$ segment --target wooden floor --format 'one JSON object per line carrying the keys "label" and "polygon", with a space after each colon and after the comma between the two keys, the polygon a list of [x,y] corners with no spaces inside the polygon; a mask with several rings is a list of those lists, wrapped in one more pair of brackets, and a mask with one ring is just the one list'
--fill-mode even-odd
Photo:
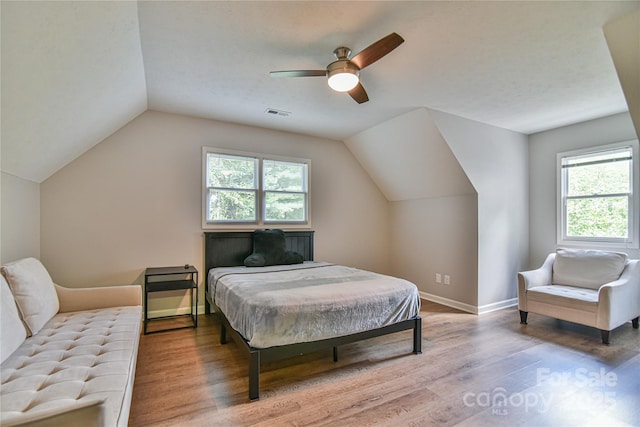
{"label": "wooden floor", "polygon": [[423,354],[413,355],[411,330],[340,347],[340,361],[333,363],[331,350],[264,365],[261,376],[261,400],[248,402],[247,360],[233,340],[222,347],[219,343],[219,319],[214,315],[200,317],[198,328],[147,335],[141,338],[130,419],[130,426],[284,426],[428,426],[433,425],[454,426],[640,426],[640,330],[633,329],[630,322],[611,332],[611,346],[602,345],[597,330],[532,314],[526,326],[520,325],[517,309],[512,308],[478,316],[423,301]]}

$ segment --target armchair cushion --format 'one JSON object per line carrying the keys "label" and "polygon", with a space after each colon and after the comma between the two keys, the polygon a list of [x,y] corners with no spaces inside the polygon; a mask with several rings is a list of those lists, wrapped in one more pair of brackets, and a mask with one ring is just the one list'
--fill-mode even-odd
{"label": "armchair cushion", "polygon": [[52,279],[47,271],[40,261],[34,258],[25,258],[2,266],[2,273],[6,279],[12,291],[23,321],[27,328],[28,337],[36,333],[59,311],[59,302]]}
{"label": "armchair cushion", "polygon": [[573,286],[597,290],[604,284],[617,280],[620,276],[625,267],[627,260],[627,255],[623,253],[611,252],[595,250],[581,250],[559,249],[558,248],[553,266],[553,274],[552,283],[555,285],[562,285]]}
{"label": "armchair cushion", "polygon": [[593,313],[597,313],[598,291],[586,288],[582,288],[562,285],[549,285],[536,287],[528,290],[528,297],[529,301],[558,306],[558,309],[566,308],[577,309]]}

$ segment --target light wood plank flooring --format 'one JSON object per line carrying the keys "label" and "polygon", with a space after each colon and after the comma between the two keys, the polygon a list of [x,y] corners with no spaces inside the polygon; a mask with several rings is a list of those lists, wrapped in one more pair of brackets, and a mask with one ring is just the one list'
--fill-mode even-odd
{"label": "light wood plank flooring", "polygon": [[214,315],[199,317],[199,328],[147,335],[141,338],[130,419],[130,426],[321,426],[454,426],[640,426],[640,332],[627,323],[611,333],[611,346],[602,346],[598,330],[533,314],[529,314],[529,325],[520,325],[517,308],[476,316],[423,300],[423,354],[412,355],[411,331],[407,331],[340,347],[340,361],[333,363],[331,350],[263,365],[261,377],[261,400],[248,402],[247,360],[233,341],[221,347],[218,317]]}

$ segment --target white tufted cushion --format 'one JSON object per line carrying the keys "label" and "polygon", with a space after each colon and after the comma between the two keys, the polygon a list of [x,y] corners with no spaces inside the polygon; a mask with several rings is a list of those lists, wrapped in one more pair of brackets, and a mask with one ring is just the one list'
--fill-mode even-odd
{"label": "white tufted cushion", "polygon": [[28,336],[35,334],[59,311],[59,300],[51,277],[40,261],[34,258],[25,258],[2,266],[2,273],[10,286],[22,318],[27,328]]}
{"label": "white tufted cushion", "polygon": [[26,338],[26,331],[18,312],[13,296],[4,276],[0,275],[0,342],[0,363],[2,362],[14,352]]}
{"label": "white tufted cushion", "polygon": [[553,266],[553,274],[552,283],[556,285],[562,285],[575,286],[584,288],[597,289],[604,284],[609,283],[618,279],[625,267],[628,258],[626,254],[622,253],[594,250],[580,250],[558,249]]}
{"label": "white tufted cushion", "polygon": [[529,300],[543,303],[595,313],[597,309],[598,297],[598,291],[586,288],[561,285],[548,285],[530,288],[526,291]]}
{"label": "white tufted cushion", "polygon": [[140,329],[141,306],[130,306],[58,314],[43,327],[39,333],[29,338],[1,366],[1,423],[12,422],[25,415],[34,416],[41,412],[77,407],[79,403],[104,400],[105,425],[127,425],[128,407],[125,396],[131,389],[135,367]]}

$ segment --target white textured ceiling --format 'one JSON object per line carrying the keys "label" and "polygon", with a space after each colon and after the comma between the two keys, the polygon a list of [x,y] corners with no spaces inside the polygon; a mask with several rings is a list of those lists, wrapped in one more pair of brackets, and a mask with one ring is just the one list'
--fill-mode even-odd
{"label": "white textured ceiling", "polygon": [[[147,108],[342,139],[403,113],[424,106],[523,133],[530,133],[628,110],[603,34],[602,25],[640,7],[639,1],[509,2],[326,2],[154,2],[2,2],[2,170],[38,183]],[[357,52],[394,30],[406,39],[404,44],[362,72],[361,77],[371,101],[358,105],[347,95],[330,91],[324,78],[271,78],[268,71],[287,69],[322,69],[333,60],[332,51],[342,44]],[[264,113],[268,107],[292,112],[287,118]]]}
{"label": "white textured ceiling", "polygon": [[19,2],[1,1],[2,121],[2,171],[36,182],[40,182],[108,136],[145,110],[147,105],[146,90],[138,27],[137,6],[134,2]]}

